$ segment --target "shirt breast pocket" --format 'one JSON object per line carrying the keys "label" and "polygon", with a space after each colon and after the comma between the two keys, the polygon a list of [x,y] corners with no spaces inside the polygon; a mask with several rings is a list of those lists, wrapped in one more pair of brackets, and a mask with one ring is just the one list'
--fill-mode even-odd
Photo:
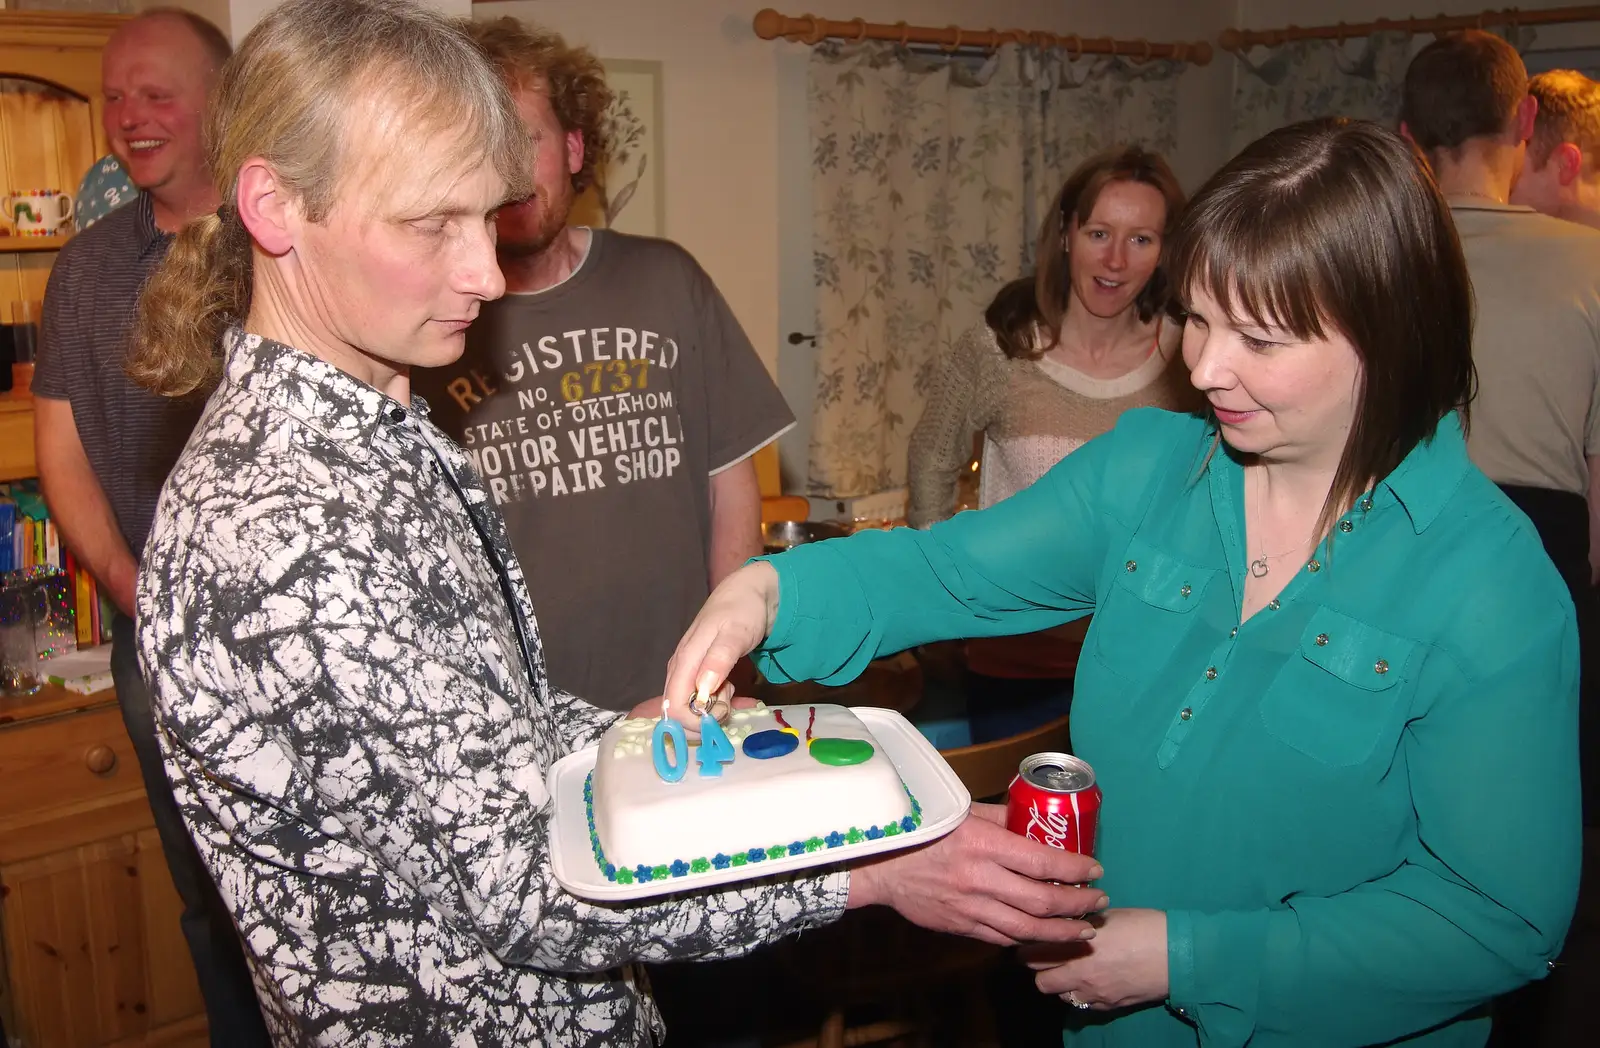
{"label": "shirt breast pocket", "polygon": [[1380,740],[1397,732],[1402,718],[1401,703],[1417,642],[1389,633],[1328,608],[1316,609],[1303,631],[1298,645],[1265,693],[1261,703],[1261,717],[1269,733],[1301,753],[1330,766],[1355,766],[1367,760]]}
{"label": "shirt breast pocket", "polygon": [[1163,666],[1183,634],[1194,624],[1194,612],[1219,573],[1216,569],[1198,568],[1135,537],[1128,545],[1122,566],[1116,573],[1108,594],[1096,609],[1091,627],[1092,649],[1102,664],[1119,676],[1136,683],[1152,679]]}

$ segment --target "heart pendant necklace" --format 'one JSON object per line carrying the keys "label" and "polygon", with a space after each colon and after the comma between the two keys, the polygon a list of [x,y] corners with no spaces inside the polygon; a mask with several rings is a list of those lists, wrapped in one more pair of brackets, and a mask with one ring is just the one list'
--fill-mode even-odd
{"label": "heart pendant necklace", "polygon": [[[1258,579],[1266,577],[1270,572],[1269,560],[1280,558],[1296,551],[1301,546],[1297,546],[1277,554],[1268,554],[1262,549],[1258,556],[1248,562],[1248,570],[1251,576]],[[1265,498],[1264,492],[1261,497]]]}

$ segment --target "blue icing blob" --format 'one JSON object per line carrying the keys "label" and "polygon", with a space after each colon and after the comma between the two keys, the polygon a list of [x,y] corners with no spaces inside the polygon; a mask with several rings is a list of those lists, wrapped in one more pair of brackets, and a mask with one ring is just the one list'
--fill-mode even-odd
{"label": "blue icing blob", "polygon": [[798,737],[792,733],[773,729],[750,734],[742,743],[743,755],[756,759],[771,759],[784,756],[795,751],[799,743]]}

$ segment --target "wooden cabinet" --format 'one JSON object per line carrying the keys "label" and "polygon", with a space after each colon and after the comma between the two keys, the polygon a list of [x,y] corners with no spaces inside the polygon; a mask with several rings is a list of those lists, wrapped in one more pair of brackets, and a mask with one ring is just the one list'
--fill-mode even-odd
{"label": "wooden cabinet", "polygon": [[[125,18],[119,16],[0,10],[0,196],[16,190],[51,188],[74,194],[82,177],[97,158],[109,151],[102,127],[102,91],[99,55],[108,37]],[[18,303],[42,301],[50,267],[65,237],[40,238],[0,235],[0,320],[10,323]],[[12,233],[10,221],[0,221],[0,228]]]}
{"label": "wooden cabinet", "polygon": [[[0,10],[0,197],[17,190],[51,188],[73,195],[87,169],[109,150],[102,127],[101,49],[113,31],[125,20],[122,16]],[[24,303],[36,319],[54,258],[70,236],[18,237],[8,219],[0,218],[0,324],[22,320]],[[27,399],[0,395],[0,482],[34,475],[31,404]]]}
{"label": "wooden cabinet", "polygon": [[0,393],[0,482],[29,478],[37,475],[35,460],[32,401],[28,398],[15,397],[8,393]]}
{"label": "wooden cabinet", "polygon": [[[179,923],[180,906],[143,791],[142,779],[112,692],[83,697],[49,687],[33,697],[0,699],[0,1020],[12,1047],[52,1048],[208,1045],[202,1001]],[[100,52],[122,17],[0,10],[0,193],[49,187],[72,194],[92,163],[108,151],[101,124]],[[0,236],[0,321],[19,319],[22,302],[37,311],[56,252],[69,238]],[[32,400],[0,393],[0,481],[35,476]]]}
{"label": "wooden cabinet", "polygon": [[207,1044],[203,1007],[178,919],[181,909],[145,799],[139,769],[112,692],[83,697],[50,687],[33,697],[0,700],[0,940],[0,1017],[13,1044],[29,1048]]}

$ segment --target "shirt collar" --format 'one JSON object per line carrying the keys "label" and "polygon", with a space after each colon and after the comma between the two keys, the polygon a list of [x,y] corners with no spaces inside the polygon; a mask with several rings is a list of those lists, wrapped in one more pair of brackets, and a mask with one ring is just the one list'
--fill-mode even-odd
{"label": "shirt collar", "polygon": [[160,230],[154,218],[153,203],[150,194],[141,192],[130,206],[136,209],[138,243],[140,254],[147,252],[155,242],[170,240],[173,234]]}
{"label": "shirt collar", "polygon": [[1516,213],[1535,213],[1535,209],[1529,206],[1503,203],[1482,197],[1461,195],[1452,195],[1446,198],[1448,206],[1453,210],[1474,210]]}
{"label": "shirt collar", "polygon": [[403,421],[406,413],[401,404],[328,362],[282,343],[233,327],[224,335],[225,381],[247,390],[338,443],[369,442],[384,424]]}
{"label": "shirt collar", "polygon": [[1415,532],[1420,535],[1436,518],[1459,487],[1470,466],[1459,414],[1453,410],[1440,420],[1431,438],[1418,443],[1396,468],[1378,485],[1391,493],[1409,515]]}
{"label": "shirt collar", "polygon": [[[1415,533],[1420,534],[1430,526],[1456,491],[1470,466],[1458,413],[1452,411],[1439,421],[1432,436],[1418,443],[1394,470],[1374,488],[1374,498],[1381,500],[1388,494],[1408,513]],[[1242,468],[1230,449],[1224,444],[1210,460],[1214,466],[1221,460],[1224,469],[1234,471]]]}

